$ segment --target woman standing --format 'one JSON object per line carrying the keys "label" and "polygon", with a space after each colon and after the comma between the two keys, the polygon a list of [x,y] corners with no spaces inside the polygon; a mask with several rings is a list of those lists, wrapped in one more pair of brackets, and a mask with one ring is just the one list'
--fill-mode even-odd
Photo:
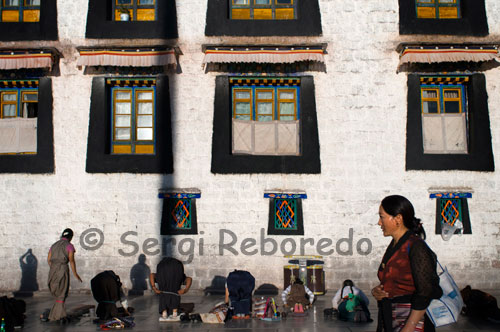
{"label": "woman standing", "polygon": [[63,232],[60,240],[54,243],[51,247],[49,251],[47,260],[50,268],[49,272],[48,285],[50,292],[55,298],[55,302],[48,317],[50,321],[64,320],[67,316],[64,304],[68,294],[70,281],[68,262],[70,263],[74,275],[81,283],[82,281],[76,270],[76,264],[74,258],[75,249],[71,242],[73,235],[73,231],[67,227]]}
{"label": "woman standing", "polygon": [[419,219],[415,218],[414,208],[408,199],[402,196],[394,195],[383,199],[379,208],[379,223],[385,236],[391,236],[392,240],[384,255],[378,271],[379,285],[372,290],[372,294],[378,302],[379,311],[377,331],[393,332],[426,331],[435,331],[434,327],[425,314],[426,309],[432,300],[441,297],[442,291],[439,285],[439,278],[436,272],[436,256],[425,243],[425,232]]}

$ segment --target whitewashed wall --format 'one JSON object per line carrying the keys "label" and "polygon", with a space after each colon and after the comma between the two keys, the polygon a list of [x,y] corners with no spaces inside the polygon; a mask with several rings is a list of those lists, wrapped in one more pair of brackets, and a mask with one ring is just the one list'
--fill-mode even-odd
{"label": "whitewashed wall", "polygon": [[[282,288],[282,267],[286,262],[281,251],[268,257],[262,253],[260,230],[268,227],[268,200],[263,197],[264,190],[277,188],[306,190],[308,197],[303,203],[305,230],[304,238],[313,238],[314,246],[306,245],[305,254],[317,254],[316,245],[321,238],[331,238],[335,252],[325,257],[327,288],[336,288],[347,277],[366,288],[376,285],[376,270],[389,239],[383,237],[377,223],[379,201],[388,194],[403,194],[411,200],[428,233],[428,242],[455,277],[460,287],[470,283],[474,288],[500,288],[500,203],[497,198],[500,177],[498,171],[490,173],[454,171],[447,172],[405,171],[406,112],[407,78],[405,73],[396,73],[398,55],[395,50],[400,42],[500,43],[500,3],[496,0],[486,0],[490,35],[484,38],[443,36],[400,36],[398,31],[398,0],[365,0],[361,1],[319,0],[324,35],[310,38],[294,37],[204,37],[206,0],[177,0],[179,39],[166,41],[170,45],[178,45],[184,54],[179,58],[183,73],[170,75],[175,174],[166,176],[145,174],[87,174],[85,170],[92,75],[86,75],[76,66],[77,46],[162,44],[163,40],[85,40],[86,0],[59,1],[58,6],[59,42],[3,42],[2,47],[33,46],[56,46],[63,54],[60,76],[52,78],[54,95],[54,113],[55,174],[43,175],[17,174],[0,174],[0,251],[3,267],[0,271],[0,291],[18,290],[21,277],[19,257],[30,247],[38,259],[38,284],[45,290],[48,271],[46,256],[49,247],[66,227],[73,228],[78,270],[84,281],[82,285],[72,278],[72,289],[89,288],[91,278],[103,269],[114,269],[130,287],[129,274],[147,238],[160,239],[161,200],[157,198],[158,189],[168,187],[201,189],[202,197],[197,202],[199,236],[178,236],[175,240],[190,239],[195,244],[193,261],[186,265],[187,273],[193,277],[195,288],[202,289],[208,286],[215,275],[224,276],[235,268],[250,270],[259,284],[270,282]],[[328,53],[325,57],[327,73],[314,73],[322,169],[319,175],[276,174],[218,175],[210,173],[213,111],[216,73],[203,73],[201,45],[206,44],[278,44],[328,43]],[[473,234],[453,238],[447,243],[434,233],[435,201],[430,199],[428,189],[432,188],[468,187],[474,192],[469,204]],[[486,72],[493,149],[497,166],[500,147],[500,67]],[[95,251],[84,250],[80,244],[80,236],[88,227],[101,229],[105,237],[103,246]],[[219,255],[220,233],[224,228],[237,234],[237,256],[226,251],[223,256]],[[348,235],[353,228],[353,254],[345,256],[338,253],[335,244]],[[251,256],[242,255],[239,246],[244,238],[256,238],[258,253]],[[137,232],[137,236],[129,236],[126,240],[138,242],[140,249],[135,256],[125,257],[118,250],[130,252],[134,248],[119,239],[127,231]],[[373,248],[368,255],[359,255],[355,244],[363,238],[368,239]],[[148,255],[147,264],[154,270],[161,255]],[[266,237],[281,243],[284,237]],[[151,253],[160,247],[146,249]],[[348,249],[344,242],[341,251]],[[300,248],[300,237],[295,241]]]}

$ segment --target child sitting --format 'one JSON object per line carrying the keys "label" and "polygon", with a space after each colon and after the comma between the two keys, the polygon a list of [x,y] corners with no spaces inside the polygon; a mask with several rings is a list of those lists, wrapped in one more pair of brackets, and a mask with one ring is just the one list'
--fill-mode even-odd
{"label": "child sitting", "polygon": [[314,295],[312,291],[308,287],[303,284],[302,280],[296,279],[294,283],[286,288],[282,293],[282,299],[285,307],[288,307],[290,305],[294,307],[291,310],[295,313],[304,313],[304,309],[307,309],[307,306],[312,304],[314,300]]}

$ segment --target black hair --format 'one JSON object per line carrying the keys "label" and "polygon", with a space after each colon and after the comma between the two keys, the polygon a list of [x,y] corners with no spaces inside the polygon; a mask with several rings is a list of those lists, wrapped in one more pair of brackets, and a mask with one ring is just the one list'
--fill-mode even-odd
{"label": "black hair", "polygon": [[69,242],[72,238],[73,237],[73,233],[72,229],[68,228],[64,230],[61,236],[63,238],[65,238],[69,240]]}
{"label": "black hair", "polygon": [[343,292],[345,287],[350,287],[351,293],[354,294],[353,288],[352,288],[354,285],[353,281],[349,279],[345,280],[344,280],[341,293],[341,298],[343,298]]}
{"label": "black hair", "polygon": [[420,219],[416,218],[414,208],[410,201],[406,198],[402,196],[398,195],[392,195],[386,197],[382,200],[381,205],[385,212],[394,217],[401,215],[403,220],[404,226],[413,233],[423,239],[426,239],[426,234]]}

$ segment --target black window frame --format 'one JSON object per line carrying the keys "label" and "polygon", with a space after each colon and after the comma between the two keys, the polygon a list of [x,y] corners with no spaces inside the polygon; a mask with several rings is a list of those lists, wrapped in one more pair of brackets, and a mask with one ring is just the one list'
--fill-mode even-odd
{"label": "black window frame", "polygon": [[[462,219],[461,221],[463,226],[463,230],[456,230],[454,234],[472,234],[468,204],[467,198],[456,198],[460,200],[461,204]],[[448,200],[452,198],[436,198],[436,215],[435,230],[435,234],[440,235],[442,231],[441,214],[442,210],[441,209],[441,200]]]}
{"label": "black window frame", "polygon": [[171,114],[168,76],[155,76],[156,82],[156,136],[155,155],[150,155],[143,154],[129,155],[111,154],[110,142],[111,138],[111,98],[110,93],[111,89],[105,80],[116,78],[111,76],[93,77],[92,85],[86,166],[86,173],[142,173],[165,174],[173,173],[173,162],[171,128]]}
{"label": "black window frame", "polygon": [[52,83],[51,78],[45,77],[39,77],[38,96],[37,136],[37,154],[22,154],[0,155],[0,173],[26,173],[35,174],[54,173],[55,168],[54,155],[53,126],[53,106]]}
{"label": "black window frame", "polygon": [[159,38],[166,39],[173,39],[178,38],[176,10],[175,0],[156,0],[156,21],[113,21],[112,4],[112,0],[90,0],[87,19],[86,34],[86,38],[107,39],[155,39]]}
{"label": "black window frame", "polygon": [[278,173],[319,174],[321,170],[320,154],[315,100],[314,81],[312,76],[297,76],[301,81],[301,94],[300,101],[301,117],[300,124],[301,154],[297,156],[272,156],[252,155],[232,154],[232,109],[229,76],[221,75],[216,77],[216,87],[214,105],[211,172],[223,174]]}
{"label": "black window frame", "polygon": [[[161,235],[198,235],[197,215],[196,202],[196,198],[163,198],[162,211],[161,226],[160,231]],[[190,214],[191,216],[191,229],[180,229],[171,227],[172,222],[171,213],[171,206],[170,204],[174,201],[178,201],[181,200],[190,200],[191,210]]]}
{"label": "black window frame", "polygon": [[299,2],[297,8],[297,19],[289,20],[234,20],[230,19],[230,9],[229,0],[208,0],[205,34],[207,36],[318,36],[322,35],[321,16],[318,0],[307,0]]}
{"label": "black window frame", "polygon": [[421,108],[420,77],[429,75],[412,73],[408,75],[408,92],[406,158],[406,170],[455,170],[478,171],[495,171],[492,147],[486,85],[484,74],[480,73],[469,75],[469,81],[466,88],[467,92],[468,134],[468,154],[424,154],[423,143]]}
{"label": "black window frame", "polygon": [[27,41],[50,40],[58,40],[57,13],[57,0],[42,0],[40,6],[40,22],[0,22],[0,41]]}
{"label": "black window frame", "polygon": [[420,34],[439,35],[483,36],[488,35],[489,31],[484,0],[461,0],[460,7],[461,18],[455,19],[431,19],[417,18],[415,0],[399,0],[399,33],[403,35]]}
{"label": "black window frame", "polygon": [[296,201],[296,209],[297,215],[295,220],[297,224],[297,229],[293,230],[279,229],[275,227],[275,216],[276,212],[275,208],[277,199],[284,199],[282,198],[270,198],[269,207],[269,214],[267,231],[267,235],[280,235],[291,236],[304,235],[303,209],[302,206],[302,198],[285,198],[288,200],[292,199]]}

